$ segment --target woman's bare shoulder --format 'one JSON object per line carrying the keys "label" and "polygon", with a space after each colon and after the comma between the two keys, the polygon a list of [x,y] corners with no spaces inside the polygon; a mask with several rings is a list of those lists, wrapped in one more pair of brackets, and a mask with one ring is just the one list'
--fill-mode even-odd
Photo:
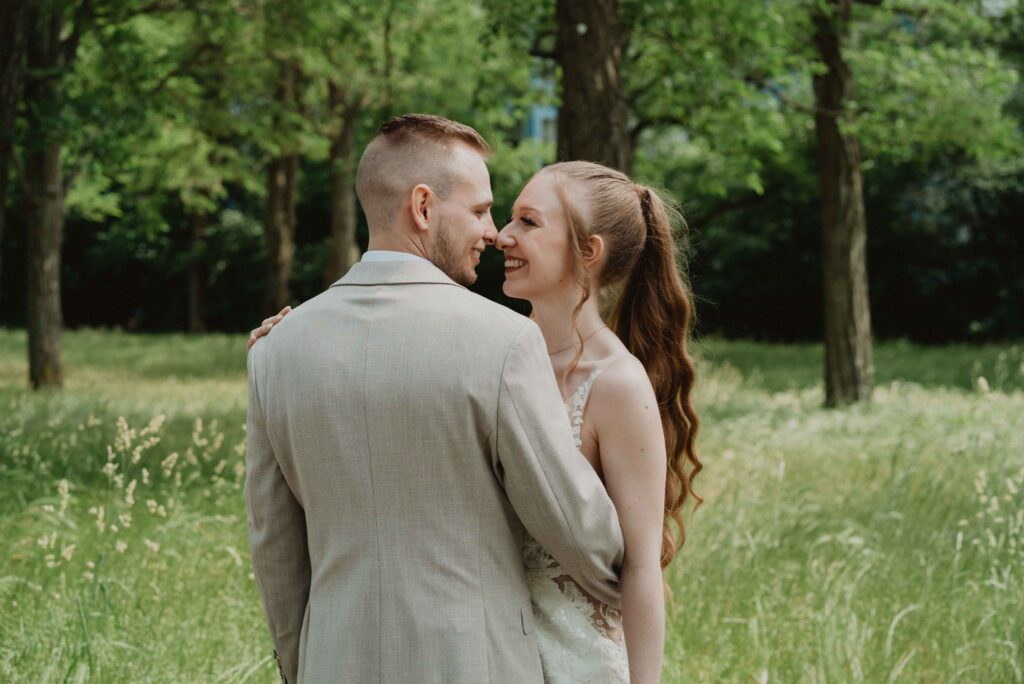
{"label": "woman's bare shoulder", "polygon": [[598,456],[607,489],[618,507],[628,507],[634,503],[664,491],[665,465],[665,442],[659,406],[655,392],[643,366],[635,357],[628,355],[605,368],[595,382],[591,394],[588,417],[598,444]]}
{"label": "woman's bare shoulder", "polygon": [[600,418],[615,418],[618,424],[621,418],[637,417],[650,412],[659,415],[656,396],[644,366],[631,354],[625,353],[616,356],[608,361],[592,386],[588,409],[591,418],[600,425]]}

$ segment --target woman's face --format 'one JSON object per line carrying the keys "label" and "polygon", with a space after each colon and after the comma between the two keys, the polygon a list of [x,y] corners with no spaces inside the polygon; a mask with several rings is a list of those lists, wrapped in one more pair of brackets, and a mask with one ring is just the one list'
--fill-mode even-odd
{"label": "woman's face", "polygon": [[523,189],[515,202],[510,220],[499,233],[496,245],[505,254],[505,278],[502,291],[508,296],[532,301],[574,286],[569,229],[564,211],[555,188],[555,176],[542,171],[533,177]]}

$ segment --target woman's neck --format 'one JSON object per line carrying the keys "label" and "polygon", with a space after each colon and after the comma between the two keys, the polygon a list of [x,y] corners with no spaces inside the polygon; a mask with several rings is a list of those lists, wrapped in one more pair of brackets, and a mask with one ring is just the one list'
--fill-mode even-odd
{"label": "woman's neck", "polygon": [[[573,326],[573,312],[579,300],[579,292],[571,292],[564,296],[532,300],[533,316],[545,339],[549,354],[558,354],[562,352],[575,354],[580,337],[575,333]],[[584,304],[576,320],[576,326],[581,336],[585,338],[599,330],[605,325],[600,313],[597,294],[593,294]]]}

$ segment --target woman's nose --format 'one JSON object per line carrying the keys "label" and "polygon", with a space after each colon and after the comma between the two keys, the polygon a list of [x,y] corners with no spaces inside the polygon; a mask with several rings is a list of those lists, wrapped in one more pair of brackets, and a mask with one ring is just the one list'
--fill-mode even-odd
{"label": "woman's nose", "polygon": [[501,250],[507,249],[515,246],[516,242],[508,230],[507,226],[500,231],[498,233],[496,242],[494,243],[497,248]]}

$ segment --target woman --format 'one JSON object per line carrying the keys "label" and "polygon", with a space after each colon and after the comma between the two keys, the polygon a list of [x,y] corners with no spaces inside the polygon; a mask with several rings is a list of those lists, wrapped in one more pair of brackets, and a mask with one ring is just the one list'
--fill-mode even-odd
{"label": "woman", "polygon": [[[698,422],[689,400],[695,373],[686,349],[693,308],[676,266],[670,216],[660,196],[617,171],[587,162],[566,162],[542,168],[523,189],[495,245],[505,253],[505,294],[531,301],[533,316],[544,335],[579,449],[599,474],[616,506],[627,548],[621,578],[623,596],[621,613],[587,595],[528,534],[523,551],[546,682],[659,682],[664,640],[664,594],[662,572],[681,547],[684,535],[681,509],[701,468],[694,445]],[[603,288],[620,283],[623,287],[609,328],[601,318],[597,296]],[[267,332],[286,311],[253,333],[257,337]],[[670,527],[673,522],[679,526],[678,538]]]}
{"label": "woman", "polygon": [[[688,399],[695,375],[685,348],[693,309],[676,266],[671,224],[666,206],[656,193],[612,169],[586,162],[566,162],[544,168],[521,191],[508,224],[501,231],[496,245],[506,253],[504,293],[531,301],[534,317],[547,340],[553,368],[567,402],[578,447],[602,478],[617,509],[625,538],[626,552],[622,575],[622,615],[590,598],[566,576],[558,576],[555,562],[540,549],[527,549],[527,576],[539,621],[539,642],[546,676],[553,681],[587,680],[579,652],[589,647],[600,659],[608,675],[598,681],[623,681],[626,650],[630,682],[658,682],[664,638],[664,606],[661,571],[672,559],[682,542],[681,505],[692,491],[691,480],[701,467],[693,445],[698,422]],[[601,318],[597,295],[604,287],[624,283],[609,328]],[[591,611],[586,622],[578,621],[579,611],[564,610],[565,603]],[[681,527],[678,543],[669,525],[674,521]]]}

